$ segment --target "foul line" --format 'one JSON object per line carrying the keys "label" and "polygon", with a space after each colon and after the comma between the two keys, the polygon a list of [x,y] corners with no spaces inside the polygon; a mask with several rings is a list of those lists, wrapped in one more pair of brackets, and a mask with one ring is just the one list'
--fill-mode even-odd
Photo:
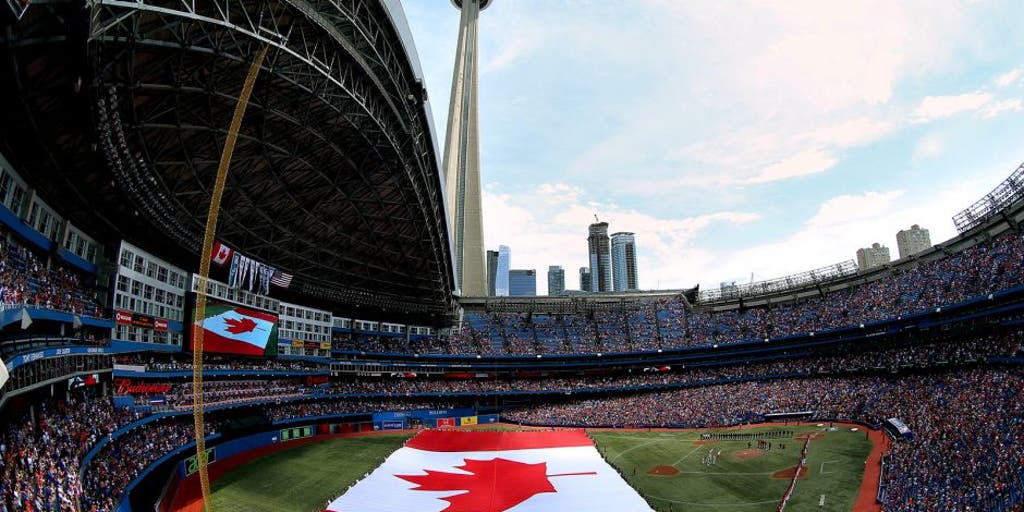
{"label": "foul line", "polygon": [[682,457],[673,463],[671,466],[675,466],[697,451],[698,450],[699,450],[704,447],[702,446],[698,446],[693,449],[693,450]]}
{"label": "foul line", "polygon": [[705,506],[710,507],[728,507],[747,506],[779,503],[778,500],[772,500],[756,502],[721,503],[687,502],[689,501],[674,500],[653,495],[647,494],[646,497],[668,502],[681,504]]}
{"label": "foul line", "polygon": [[629,452],[642,447],[659,442],[665,441],[669,439],[656,439],[648,442],[639,444],[623,451],[617,454],[614,458],[610,459],[610,462],[613,462],[617,460],[623,455]]}

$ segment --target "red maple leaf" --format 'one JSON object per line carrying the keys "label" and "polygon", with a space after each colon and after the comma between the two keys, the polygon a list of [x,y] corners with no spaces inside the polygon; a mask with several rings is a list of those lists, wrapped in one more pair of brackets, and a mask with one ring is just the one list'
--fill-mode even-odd
{"label": "red maple leaf", "polygon": [[254,331],[257,326],[256,322],[251,319],[244,317],[240,319],[229,318],[225,319],[225,324],[227,324],[227,332],[234,334],[241,334]]}
{"label": "red maple leaf", "polygon": [[557,492],[548,479],[546,463],[530,464],[499,458],[488,460],[464,459],[464,465],[455,467],[473,474],[461,474],[427,470],[425,475],[395,475],[419,486],[412,490],[424,491],[466,491],[443,499],[451,504],[441,512],[502,512],[511,508],[539,493]]}

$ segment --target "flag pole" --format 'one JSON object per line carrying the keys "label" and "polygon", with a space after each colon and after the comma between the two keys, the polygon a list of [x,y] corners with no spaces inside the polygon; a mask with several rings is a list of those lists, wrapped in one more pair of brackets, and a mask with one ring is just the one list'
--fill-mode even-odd
{"label": "flag pole", "polygon": [[[200,321],[205,317],[209,272],[213,246],[221,201],[226,183],[227,173],[239,130],[256,80],[269,47],[265,45],[259,51],[249,69],[234,112],[220,160],[210,202],[206,224],[200,263],[200,270],[197,282],[197,300],[195,318]],[[213,512],[214,508],[210,495],[210,489],[205,442],[205,424],[204,420],[202,384],[204,329],[193,327],[193,415],[196,445],[196,458],[201,487],[204,511]]]}

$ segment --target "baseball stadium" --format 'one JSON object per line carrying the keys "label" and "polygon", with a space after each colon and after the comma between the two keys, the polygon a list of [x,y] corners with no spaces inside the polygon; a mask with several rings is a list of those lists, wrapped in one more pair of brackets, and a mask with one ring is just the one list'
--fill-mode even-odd
{"label": "baseball stadium", "polygon": [[[638,261],[650,269],[653,256],[636,256],[669,221],[608,236],[608,225],[586,210],[576,244],[588,250],[578,290],[566,290],[562,267],[550,267],[547,295],[536,294],[536,270],[508,268],[507,249],[486,251],[483,230],[502,195],[484,178],[499,151],[531,167],[540,157],[479,127],[516,122],[486,108],[515,53],[495,53],[487,31],[542,37],[517,8],[536,13],[571,5],[590,24],[612,3],[502,0],[33,0],[6,0],[0,12],[0,512],[404,512],[601,511],[793,512],[1024,512],[1024,164],[994,140],[976,155],[964,149],[947,160],[978,187],[931,201],[946,217],[919,221],[949,224],[947,240],[920,243],[893,259],[877,244],[840,263],[762,254],[790,271],[709,285],[719,274],[674,276],[699,285],[665,287],[637,279]],[[975,115],[929,95],[899,129],[891,123],[880,132],[923,130],[926,123],[1013,123],[1024,87],[1024,67],[973,93]],[[808,178],[773,166],[732,188]],[[562,73],[539,69],[529,81],[572,80],[586,76],[568,63]],[[999,176],[991,180],[972,174],[983,156]],[[796,187],[771,199],[784,205],[809,191]],[[452,76],[450,90],[427,86],[434,73]],[[853,247],[868,241],[830,238],[820,244]],[[854,198],[853,180],[830,189]],[[434,54],[428,45],[437,38],[452,44]],[[819,229],[821,215],[797,227]],[[605,36],[586,33],[596,49]],[[697,90],[680,101],[703,102]]]}

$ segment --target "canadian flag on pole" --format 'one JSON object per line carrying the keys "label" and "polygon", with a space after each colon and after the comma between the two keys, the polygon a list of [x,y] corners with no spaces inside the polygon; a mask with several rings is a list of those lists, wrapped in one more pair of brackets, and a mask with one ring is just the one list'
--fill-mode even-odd
{"label": "canadian flag on pole", "polygon": [[423,431],[386,459],[383,464],[327,507],[326,512],[384,512],[407,511],[440,512],[549,512],[553,511],[624,512],[650,512],[651,508],[602,458],[583,431],[529,432],[511,432]]}
{"label": "canadian flag on pole", "polygon": [[222,266],[226,265],[230,261],[234,250],[219,241],[215,241],[212,250],[212,255],[211,259],[213,263]]}

